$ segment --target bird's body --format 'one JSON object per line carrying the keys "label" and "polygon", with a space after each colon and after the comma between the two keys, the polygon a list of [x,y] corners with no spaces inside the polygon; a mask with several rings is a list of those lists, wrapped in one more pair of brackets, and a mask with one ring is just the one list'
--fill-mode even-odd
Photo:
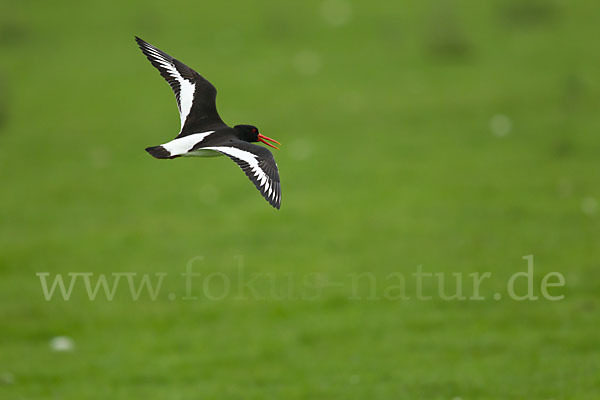
{"label": "bird's body", "polygon": [[216,90],[212,84],[192,69],[136,36],[137,42],[141,50],[171,86],[176,97],[181,119],[181,129],[176,138],[164,144],[145,148],[153,157],[161,159],[172,159],[180,157],[211,157],[226,155],[238,164],[261,193],[273,207],[279,209],[281,202],[281,190],[277,165],[270,151],[265,148],[251,143],[260,141],[272,147],[277,148],[266,141],[278,142],[260,134],[254,125],[237,125],[232,128],[223,122],[216,109]]}

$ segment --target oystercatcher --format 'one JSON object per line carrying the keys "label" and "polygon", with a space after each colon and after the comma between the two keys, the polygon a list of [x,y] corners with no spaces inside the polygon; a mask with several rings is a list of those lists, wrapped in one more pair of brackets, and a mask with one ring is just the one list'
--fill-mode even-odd
{"label": "oystercatcher", "polygon": [[277,149],[271,142],[281,144],[275,140],[260,134],[258,128],[252,125],[237,125],[232,128],[223,122],[216,109],[216,88],[207,80],[195,71],[181,62],[136,36],[136,42],[150,62],[170,85],[176,98],[181,120],[180,132],[175,139],[161,145],[146,148],[147,152],[157,159],[170,159],[186,156],[211,157],[225,155],[237,163],[269,203],[279,210],[281,202],[281,189],[277,165],[270,150],[251,143],[259,141]]}

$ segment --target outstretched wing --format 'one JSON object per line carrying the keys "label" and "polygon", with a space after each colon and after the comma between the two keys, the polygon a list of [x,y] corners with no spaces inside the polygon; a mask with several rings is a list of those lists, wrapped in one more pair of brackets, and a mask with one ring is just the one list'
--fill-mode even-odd
{"label": "outstretched wing", "polygon": [[263,147],[242,141],[235,140],[226,145],[218,146],[202,147],[202,149],[214,150],[227,156],[237,163],[255,185],[266,200],[274,207],[279,209],[281,204],[281,189],[278,168],[273,156],[269,150]]}
{"label": "outstretched wing", "polygon": [[153,66],[158,69],[160,73],[172,88],[176,98],[181,120],[181,129],[178,138],[195,133],[218,129],[227,126],[220,117],[216,108],[216,90],[213,85],[194,70],[136,36],[136,42]]}

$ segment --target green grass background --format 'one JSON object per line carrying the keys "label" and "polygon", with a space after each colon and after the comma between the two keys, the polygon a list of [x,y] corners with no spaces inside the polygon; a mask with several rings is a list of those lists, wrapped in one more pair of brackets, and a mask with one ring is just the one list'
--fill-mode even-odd
{"label": "green grass background", "polygon": [[[600,31],[600,8],[593,1],[525,0],[465,1],[260,1],[203,2],[182,0],[177,2],[2,1],[0,10],[0,399],[595,399],[600,398],[599,273]],[[158,161],[142,150],[175,137],[179,124],[174,100],[167,85],[137,49],[132,36],[138,35],[198,70],[218,88],[219,113],[229,124],[250,123],[284,144],[275,154],[282,178],[283,202],[281,211],[272,210],[235,164],[225,158]],[[89,300],[78,284],[71,299],[45,301],[36,272],[168,273],[156,302],[144,294],[135,302],[122,285],[113,301]],[[432,280],[423,289],[433,300],[417,301],[414,281],[407,280],[408,300],[368,299],[371,287],[367,278],[352,288],[350,275],[371,272],[380,296],[391,272],[410,276],[419,264],[428,272],[458,273],[491,272],[493,277],[482,284],[483,301],[443,301]],[[564,300],[513,301],[506,296],[506,282],[513,273],[525,270],[527,254],[535,255],[535,295],[545,274],[556,270],[565,276],[565,287],[551,290]],[[181,274],[194,256],[205,257],[193,267],[204,275],[220,271],[232,282],[231,295],[213,302],[203,294],[201,277],[193,283],[197,301],[185,301]],[[255,286],[261,298],[235,299],[239,256],[243,257],[243,273],[274,277],[276,284],[261,281]],[[311,298],[275,297],[271,290],[302,292],[313,275],[344,285],[327,287]],[[52,352],[48,341],[63,334],[75,341],[73,352]],[[512,129],[504,136],[495,135],[490,125],[496,115],[508,116]]]}

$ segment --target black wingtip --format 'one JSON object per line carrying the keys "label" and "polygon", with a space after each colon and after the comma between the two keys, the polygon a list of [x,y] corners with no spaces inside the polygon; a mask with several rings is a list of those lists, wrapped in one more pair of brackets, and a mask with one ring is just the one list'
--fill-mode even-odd
{"label": "black wingtip", "polygon": [[267,200],[272,207],[278,210],[280,209],[280,203],[274,202],[271,201],[267,199]]}
{"label": "black wingtip", "polygon": [[272,183],[274,190],[271,195],[261,187],[258,182],[253,182],[261,194],[267,201],[271,206],[278,210],[280,209],[281,205],[281,188],[280,183],[276,181]]}
{"label": "black wingtip", "polygon": [[135,36],[135,40],[137,44],[140,48],[140,49],[144,49],[145,47],[149,45],[148,43],[139,37],[137,36]]}
{"label": "black wingtip", "polygon": [[147,43],[142,39],[137,36],[134,36],[135,38],[136,43],[140,49],[144,52],[144,49],[147,45]]}
{"label": "black wingtip", "polygon": [[277,190],[277,194],[273,206],[278,210],[280,209],[281,205],[281,195],[282,197],[281,191],[281,187],[279,182],[276,183]]}
{"label": "black wingtip", "polygon": [[153,47],[153,46],[144,40],[137,36],[133,36],[135,37],[135,40],[139,48],[143,51],[147,48],[149,47]]}

